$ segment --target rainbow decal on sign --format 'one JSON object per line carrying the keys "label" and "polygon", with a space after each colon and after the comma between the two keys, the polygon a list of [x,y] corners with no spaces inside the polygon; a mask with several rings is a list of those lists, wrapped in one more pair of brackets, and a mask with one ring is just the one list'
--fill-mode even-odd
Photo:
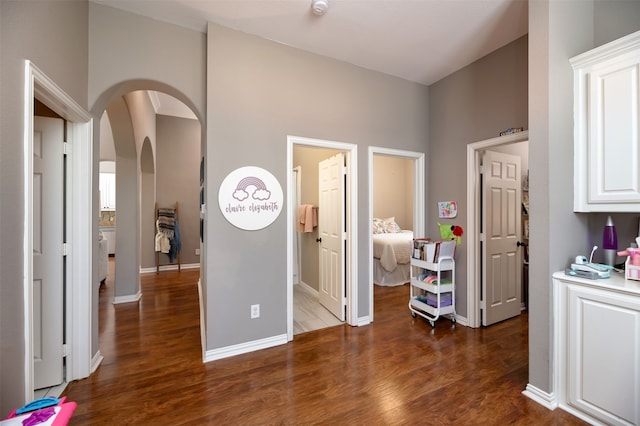
{"label": "rainbow decal on sign", "polygon": [[254,199],[259,200],[267,200],[271,197],[271,192],[267,188],[267,187],[262,180],[254,176],[250,176],[242,179],[238,184],[232,196],[239,201],[243,201],[250,196],[247,190],[253,187],[255,188],[251,196]]}
{"label": "rainbow decal on sign", "polygon": [[228,174],[220,186],[218,197],[220,210],[229,222],[240,229],[249,230],[258,230],[270,225],[279,215],[283,206],[283,194],[281,186],[275,177],[266,170],[252,166],[246,166],[235,170]]}

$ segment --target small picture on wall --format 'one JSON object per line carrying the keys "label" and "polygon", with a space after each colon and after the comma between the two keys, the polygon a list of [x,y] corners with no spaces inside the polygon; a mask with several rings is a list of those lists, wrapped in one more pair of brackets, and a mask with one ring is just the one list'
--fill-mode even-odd
{"label": "small picture on wall", "polygon": [[439,218],[455,218],[457,215],[457,203],[454,201],[444,201],[442,202],[438,202]]}

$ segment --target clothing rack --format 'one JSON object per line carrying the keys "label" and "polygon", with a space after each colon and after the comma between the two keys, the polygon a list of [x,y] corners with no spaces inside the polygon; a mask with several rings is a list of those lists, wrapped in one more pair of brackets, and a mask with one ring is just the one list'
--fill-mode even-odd
{"label": "clothing rack", "polygon": [[[155,236],[158,231],[159,233],[158,226],[159,213],[160,207],[159,209],[158,204],[156,201],[155,206],[154,234]],[[156,272],[159,273],[160,265],[160,251],[155,250],[155,254]],[[177,264],[179,273],[181,270],[181,250],[178,250],[176,255]],[[174,217],[177,222],[179,218],[179,205],[177,201],[173,209],[174,211]],[[175,261],[174,263],[170,263],[164,264],[161,266],[168,265],[175,265],[176,263]]]}

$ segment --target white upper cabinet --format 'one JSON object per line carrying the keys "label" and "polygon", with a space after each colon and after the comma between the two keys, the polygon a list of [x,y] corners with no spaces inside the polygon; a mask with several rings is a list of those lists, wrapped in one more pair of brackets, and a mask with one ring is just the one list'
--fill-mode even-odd
{"label": "white upper cabinet", "polygon": [[99,178],[100,202],[100,206],[101,210],[116,210],[116,186],[115,173],[102,173],[101,171]]}
{"label": "white upper cabinet", "polygon": [[640,35],[639,31],[570,59],[574,72],[574,212],[636,212],[640,210],[640,144],[639,133],[640,95]]}

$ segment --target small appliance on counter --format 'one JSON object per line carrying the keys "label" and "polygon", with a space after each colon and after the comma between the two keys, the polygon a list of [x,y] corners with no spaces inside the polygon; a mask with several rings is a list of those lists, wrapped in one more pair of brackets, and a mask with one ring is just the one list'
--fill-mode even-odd
{"label": "small appliance on counter", "polygon": [[610,277],[610,271],[614,269],[613,266],[591,262],[594,253],[598,247],[594,245],[589,260],[584,256],[576,256],[575,261],[569,268],[564,271],[566,275],[574,276],[591,279],[601,279]]}

